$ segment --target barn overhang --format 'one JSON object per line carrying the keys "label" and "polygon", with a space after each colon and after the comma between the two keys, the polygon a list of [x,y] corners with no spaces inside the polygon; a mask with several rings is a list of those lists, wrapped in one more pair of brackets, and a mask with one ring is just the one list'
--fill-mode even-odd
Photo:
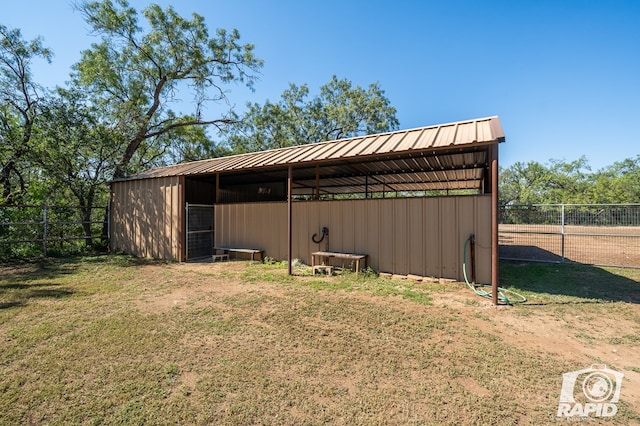
{"label": "barn overhang", "polygon": [[139,179],[179,175],[194,181],[214,183],[223,191],[241,187],[255,191],[255,201],[264,200],[268,194],[278,194],[285,200],[289,166],[293,169],[293,196],[323,197],[328,195],[428,191],[470,190],[490,192],[488,177],[490,173],[491,147],[505,140],[499,118],[491,117],[332,141],[323,142],[199,161],[154,169],[128,178]]}

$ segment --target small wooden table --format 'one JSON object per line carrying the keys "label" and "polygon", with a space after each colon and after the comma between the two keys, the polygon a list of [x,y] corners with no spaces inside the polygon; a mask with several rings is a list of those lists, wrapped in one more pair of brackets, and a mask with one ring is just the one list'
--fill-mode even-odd
{"label": "small wooden table", "polygon": [[355,270],[356,276],[362,268],[360,262],[364,261],[364,268],[368,267],[367,266],[368,254],[358,254],[348,253],[334,252],[320,251],[311,253],[311,263],[312,269],[315,274],[316,256],[319,260],[321,265],[325,265],[329,258],[334,258],[350,260],[355,261]]}
{"label": "small wooden table", "polygon": [[258,254],[260,255],[260,260],[264,262],[264,250],[256,249],[239,248],[223,247],[214,247],[214,252],[216,256],[218,251],[223,251],[224,254],[228,256],[230,252],[238,253],[242,253],[251,254],[251,260],[254,261],[255,259],[255,255]]}

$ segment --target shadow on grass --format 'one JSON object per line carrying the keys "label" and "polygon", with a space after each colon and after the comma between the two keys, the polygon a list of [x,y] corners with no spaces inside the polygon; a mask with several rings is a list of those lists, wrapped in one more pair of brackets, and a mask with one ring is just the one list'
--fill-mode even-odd
{"label": "shadow on grass", "polygon": [[16,283],[0,284],[0,294],[9,290],[16,290],[35,289],[41,287],[50,287],[60,285],[55,283],[50,283],[36,283],[30,284],[20,283]]}
{"label": "shadow on grass", "polygon": [[59,276],[74,274],[81,266],[93,264],[109,264],[118,267],[132,267],[150,264],[167,263],[167,262],[121,254],[95,254],[97,255],[71,257],[65,258],[55,258],[13,259],[9,261],[0,262],[0,284],[4,281],[12,281],[16,282],[31,281],[38,279],[52,279]]}
{"label": "shadow on grass", "polygon": [[0,302],[0,310],[7,309],[15,307],[19,307],[27,305],[24,301],[20,300],[20,301]]}
{"label": "shadow on grass", "polygon": [[0,263],[0,309],[6,309],[16,307],[25,306],[30,299],[61,299],[73,295],[75,291],[62,287],[55,281],[61,277],[78,273],[80,269],[88,266],[105,264],[107,268],[112,266],[115,271],[119,268],[140,266],[149,264],[168,263],[149,259],[139,258],[133,256],[116,254],[107,255],[99,254],[100,255],[82,256],[62,258],[14,259]]}
{"label": "shadow on grass", "polygon": [[40,258],[29,260],[24,259],[7,261],[0,263],[0,288],[11,289],[19,289],[22,284],[32,286],[35,284],[27,284],[30,282],[41,279],[54,279],[60,276],[69,275],[75,273],[79,267],[79,263],[69,259],[59,259]]}
{"label": "shadow on grass", "polygon": [[[564,304],[613,302],[640,303],[640,271],[614,268],[606,268],[577,264],[552,264],[516,261],[500,261],[500,285],[506,288],[512,288],[539,295],[542,300],[539,304]],[[548,296],[565,296],[571,299],[562,298],[554,300]],[[531,300],[531,304],[536,304],[536,300]],[[619,271],[619,274],[611,271]]]}
{"label": "shadow on grass", "polygon": [[3,309],[26,306],[29,300],[36,299],[61,299],[73,295],[75,292],[66,288],[61,288],[55,283],[48,282],[44,283],[35,283],[31,284],[23,283],[16,283],[0,284],[0,299],[5,299],[0,302],[0,310]]}

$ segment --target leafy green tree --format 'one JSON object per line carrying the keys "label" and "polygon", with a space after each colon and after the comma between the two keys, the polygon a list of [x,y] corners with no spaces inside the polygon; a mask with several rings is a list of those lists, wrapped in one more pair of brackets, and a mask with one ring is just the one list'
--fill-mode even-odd
{"label": "leafy green tree", "polygon": [[31,72],[31,64],[35,59],[51,60],[52,52],[44,46],[41,38],[37,38],[31,41],[24,41],[20,29],[12,29],[0,24],[0,185],[2,193],[0,204],[9,204],[19,202],[26,193],[27,179],[30,170],[27,158],[29,154],[33,130],[38,114],[38,106],[43,96],[44,90],[34,82]]}
{"label": "leafy green tree", "polygon": [[[120,133],[106,125],[99,106],[86,102],[86,93],[72,89],[58,89],[57,96],[42,108],[42,120],[38,127],[34,145],[34,161],[47,177],[51,193],[47,196],[49,200],[54,193],[68,192],[75,201],[69,204],[80,206],[81,214],[86,245],[92,245],[91,213],[96,204],[106,205],[108,193],[106,183],[112,176],[117,165],[118,155],[127,143]],[[58,199],[57,204],[65,204]]]}
{"label": "leafy green tree", "polygon": [[[140,25],[138,12],[129,6],[126,0],[81,1],[76,6],[95,33],[102,36],[101,41],[82,53],[81,60],[74,66],[73,83],[94,94],[93,102],[101,107],[113,122],[113,128],[122,133],[127,143],[118,155],[113,177],[122,178],[130,172],[131,161],[140,150],[162,142],[163,136],[182,128],[194,126],[213,126],[221,128],[235,121],[230,111],[222,112],[217,116],[205,118],[207,107],[213,104],[228,104],[226,85],[236,82],[244,83],[251,88],[262,61],[254,56],[252,44],[240,44],[240,36],[237,30],[218,29],[214,38],[210,36],[203,17],[194,13],[190,19],[183,18],[170,7],[163,9],[155,4],[148,5],[142,13],[147,23]],[[193,111],[188,114],[172,110],[187,95],[193,106]],[[151,149],[152,154],[163,150]]]}
{"label": "leafy green tree", "polygon": [[501,171],[499,176],[500,204],[543,204],[566,203],[582,203],[589,202],[585,197],[591,178],[589,164],[584,156],[572,162],[551,159],[548,166],[533,161],[526,163],[518,162],[508,168]]}
{"label": "leafy green tree", "polygon": [[538,162],[532,161],[527,163],[517,162],[510,167],[499,172],[499,195],[501,204],[534,204],[544,202],[546,187],[546,183],[549,178],[549,172],[547,168]]}
{"label": "leafy green tree", "polygon": [[163,136],[163,140],[164,152],[162,157],[167,163],[172,164],[200,160],[210,158],[220,157],[228,154],[228,151],[219,145],[209,137],[204,127],[195,127],[183,127]]}
{"label": "leafy green tree", "polygon": [[547,187],[545,193],[545,203],[583,203],[588,202],[585,197],[586,191],[589,185],[590,176],[590,167],[585,156],[581,156],[579,159],[569,162],[554,159],[550,160],[549,175],[546,183]]}
{"label": "leafy green tree", "polygon": [[367,89],[357,86],[353,87],[350,81],[333,76],[329,82],[321,87],[319,95],[309,99],[309,86],[292,84],[283,93],[277,104],[267,101],[262,105],[249,103],[247,114],[241,122],[229,129],[227,142],[230,150],[234,153],[250,152],[350,137],[366,134],[377,133],[397,129],[396,109],[392,106],[377,83],[369,85]]}
{"label": "leafy green tree", "polygon": [[629,158],[616,163],[601,170],[594,174],[591,184],[587,193],[589,199],[594,203],[640,203],[640,154],[634,158]]}

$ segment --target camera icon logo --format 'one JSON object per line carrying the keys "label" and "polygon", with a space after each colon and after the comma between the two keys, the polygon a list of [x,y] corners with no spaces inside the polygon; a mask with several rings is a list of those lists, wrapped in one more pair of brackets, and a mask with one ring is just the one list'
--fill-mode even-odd
{"label": "camera icon logo", "polygon": [[585,369],[564,373],[557,414],[558,417],[572,417],[576,416],[585,417],[613,417],[617,412],[617,403],[620,397],[623,374],[609,368],[605,365],[595,364]]}

